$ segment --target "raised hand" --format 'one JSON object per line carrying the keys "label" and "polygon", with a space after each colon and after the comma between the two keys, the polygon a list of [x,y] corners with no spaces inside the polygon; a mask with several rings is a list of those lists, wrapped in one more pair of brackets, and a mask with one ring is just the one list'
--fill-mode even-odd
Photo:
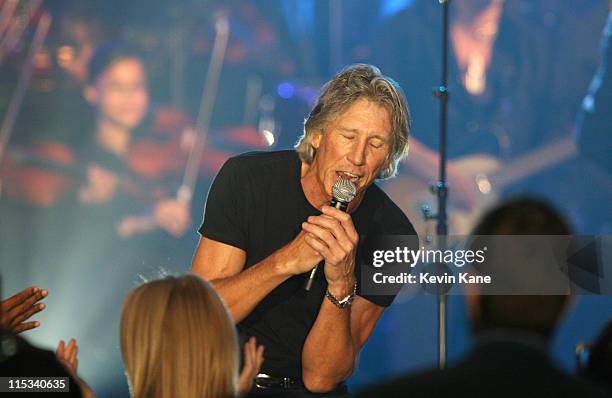
{"label": "raised hand", "polygon": [[66,369],[79,386],[84,398],[95,398],[94,392],[91,388],[83,379],[78,376],[78,347],[76,339],[72,338],[67,344],[61,339],[56,350],[56,356],[58,360]]}
{"label": "raised hand", "polygon": [[35,314],[41,311],[46,307],[44,303],[38,303],[48,295],[48,291],[35,287],[30,287],[0,302],[0,326],[15,333],[20,333],[37,327],[41,324],[37,321],[33,321],[25,322]]}
{"label": "raised hand", "polygon": [[244,365],[239,378],[239,392],[241,397],[246,396],[251,389],[255,378],[258,374],[263,360],[264,345],[257,346],[255,337],[251,337],[248,342],[244,346]]}
{"label": "raised hand", "polygon": [[56,356],[58,359],[66,368],[72,376],[76,376],[78,367],[78,347],[74,338],[72,338],[67,345],[64,340],[60,340],[60,341],[56,350]]}

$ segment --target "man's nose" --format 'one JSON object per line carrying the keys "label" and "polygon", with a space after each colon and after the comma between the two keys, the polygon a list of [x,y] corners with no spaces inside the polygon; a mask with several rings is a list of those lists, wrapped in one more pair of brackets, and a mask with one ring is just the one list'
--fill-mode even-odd
{"label": "man's nose", "polygon": [[365,164],[367,144],[366,140],[357,140],[351,148],[351,150],[348,155],[348,160],[353,164],[357,166],[361,166],[361,165]]}

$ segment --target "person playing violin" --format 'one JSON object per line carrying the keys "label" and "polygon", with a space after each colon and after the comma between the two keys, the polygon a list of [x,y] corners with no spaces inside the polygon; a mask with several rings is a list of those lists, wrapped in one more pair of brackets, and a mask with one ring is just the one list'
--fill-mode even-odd
{"label": "person playing violin", "polygon": [[[175,199],[170,198],[166,192],[159,192],[158,188],[150,190],[144,187],[134,169],[130,158],[137,130],[147,115],[150,98],[145,68],[142,60],[134,51],[118,45],[106,45],[96,51],[90,64],[88,83],[84,90],[85,99],[95,110],[95,124],[93,139],[85,155],[90,161],[87,170],[87,182],[78,192],[79,201],[86,205],[102,205],[117,201],[121,189],[143,200],[153,196],[150,210],[156,225],[174,236],[181,236],[189,226],[189,208]],[[118,232],[121,233],[126,219],[118,221]]]}

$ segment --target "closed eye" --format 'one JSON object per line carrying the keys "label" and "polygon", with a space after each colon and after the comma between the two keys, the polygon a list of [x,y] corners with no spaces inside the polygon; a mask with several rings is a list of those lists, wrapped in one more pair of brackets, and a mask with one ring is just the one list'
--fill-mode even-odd
{"label": "closed eye", "polygon": [[369,144],[370,144],[370,146],[377,149],[382,147],[384,144],[384,142],[380,140],[371,140]]}

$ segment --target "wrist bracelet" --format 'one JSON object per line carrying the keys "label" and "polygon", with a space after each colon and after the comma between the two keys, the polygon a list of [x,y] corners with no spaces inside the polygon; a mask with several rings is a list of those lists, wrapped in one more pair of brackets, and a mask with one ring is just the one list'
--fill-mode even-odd
{"label": "wrist bracelet", "polygon": [[328,300],[337,307],[342,309],[345,308],[350,307],[356,295],[357,289],[357,281],[354,282],[353,290],[350,294],[341,300],[338,300],[327,288],[325,295]]}

